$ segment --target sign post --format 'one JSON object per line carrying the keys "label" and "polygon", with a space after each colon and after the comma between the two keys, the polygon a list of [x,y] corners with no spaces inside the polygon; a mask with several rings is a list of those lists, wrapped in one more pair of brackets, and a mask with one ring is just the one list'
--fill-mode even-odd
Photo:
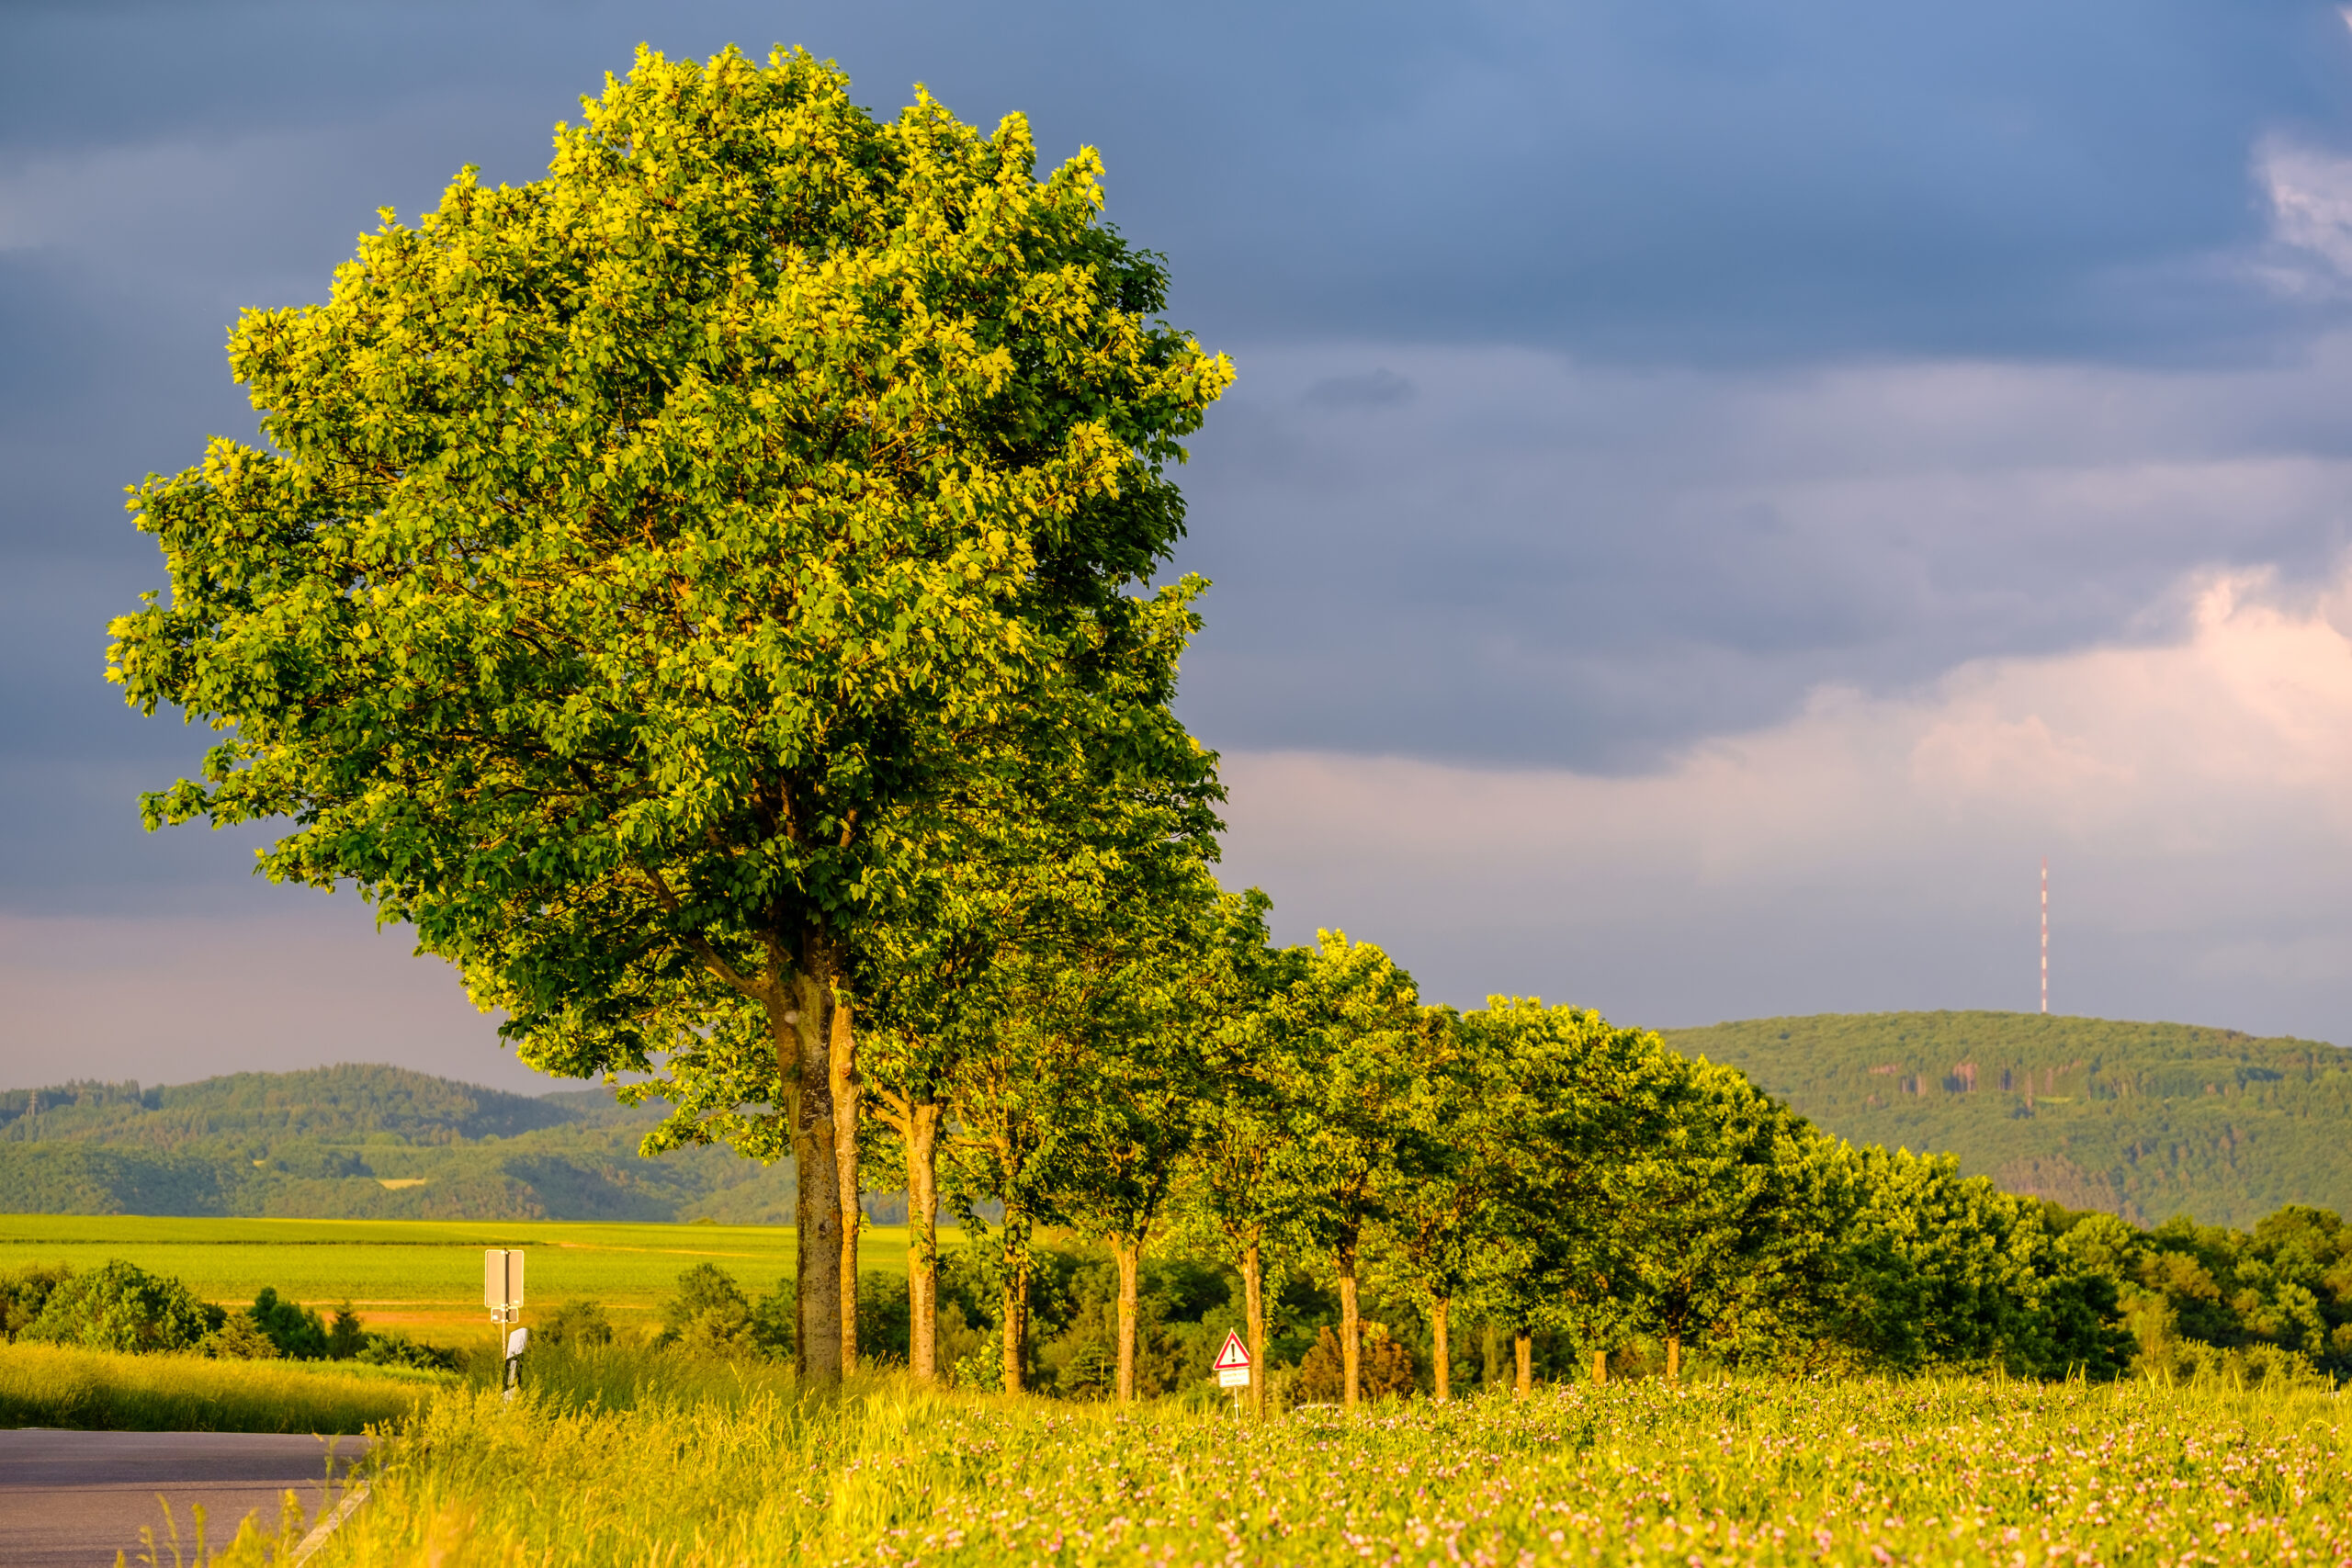
{"label": "sign post", "polygon": [[1213,1369],[1217,1372],[1219,1385],[1234,1390],[1234,1406],[1238,1415],[1241,1407],[1244,1392],[1251,1383],[1252,1367],[1249,1350],[1237,1332],[1230,1330],[1215,1360]]}
{"label": "sign post", "polygon": [[[503,1331],[517,1321],[524,1300],[525,1253],[521,1249],[492,1249],[485,1251],[485,1305],[489,1308],[494,1324]],[[517,1361],[526,1338],[526,1331],[517,1327],[501,1336],[503,1353],[503,1383],[510,1398],[518,1382]]]}

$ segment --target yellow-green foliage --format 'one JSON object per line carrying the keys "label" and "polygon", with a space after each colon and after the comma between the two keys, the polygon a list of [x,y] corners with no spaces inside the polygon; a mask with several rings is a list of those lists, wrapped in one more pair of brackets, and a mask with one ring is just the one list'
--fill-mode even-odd
{"label": "yellow-green foliage", "polygon": [[122,1355],[54,1346],[22,1344],[0,1347],[0,1427],[41,1427],[111,1430],[187,1430],[296,1433],[355,1433],[370,1424],[408,1418],[452,1378],[413,1370],[331,1363],[210,1360],[186,1355]]}
{"label": "yellow-green foliage", "polygon": [[463,1568],[475,1563],[1029,1562],[2002,1562],[2344,1560],[2352,1545],[2352,1484],[2344,1405],[2326,1393],[1988,1382],[1638,1383],[1541,1391],[1532,1399],[1307,1413],[1266,1427],[1164,1404],[1136,1413],[925,1393],[899,1382],[868,1382],[837,1401],[795,1400],[782,1379],[710,1371],[695,1398],[654,1397],[623,1411],[537,1394],[506,1407],[486,1393],[452,1393],[379,1450],[371,1496],[312,1568]]}

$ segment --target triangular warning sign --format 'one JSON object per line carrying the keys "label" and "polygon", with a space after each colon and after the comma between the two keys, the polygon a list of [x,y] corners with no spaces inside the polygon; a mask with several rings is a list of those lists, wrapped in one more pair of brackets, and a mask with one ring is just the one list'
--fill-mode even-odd
{"label": "triangular warning sign", "polygon": [[1250,1368],[1251,1362],[1249,1351],[1237,1332],[1230,1330],[1213,1365],[1213,1369],[1219,1371]]}

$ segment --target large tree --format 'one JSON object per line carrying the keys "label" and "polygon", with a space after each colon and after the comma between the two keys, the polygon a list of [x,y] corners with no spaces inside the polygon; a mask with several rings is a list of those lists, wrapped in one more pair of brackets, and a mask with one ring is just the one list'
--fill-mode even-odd
{"label": "large tree", "polygon": [[1344,932],[1321,931],[1297,978],[1274,1002],[1272,1041],[1294,1134],[1278,1150],[1273,1165],[1277,1182],[1293,1195],[1292,1210],[1303,1233],[1332,1260],[1340,1294],[1342,1407],[1353,1408],[1360,1397],[1359,1269],[1368,1231],[1386,1218],[1389,1205],[1409,1179],[1405,1153],[1416,1138],[1410,1112],[1418,1068],[1431,1056],[1441,1018],[1420,1006],[1412,977],[1373,944],[1351,942]]}
{"label": "large tree", "polygon": [[1513,1102],[1510,1061],[1495,1051],[1488,1032],[1463,1029],[1452,1009],[1430,1008],[1428,1053],[1416,1064],[1409,1099],[1402,1111],[1408,1134],[1398,1143],[1399,1179],[1385,1223],[1410,1284],[1428,1306],[1432,1341],[1432,1394],[1440,1403],[1452,1398],[1453,1310],[1477,1282],[1480,1258],[1507,1241],[1510,1216],[1501,1201],[1512,1157],[1507,1143],[1520,1129],[1508,1116]]}
{"label": "large tree", "polygon": [[924,97],[888,124],[857,108],[836,68],[781,51],[763,66],[729,51],[705,64],[646,54],[559,135],[546,178],[489,189],[465,170],[433,213],[367,236],[322,306],[249,312],[231,336],[231,367],[262,413],[266,446],[216,441],[199,467],[142,485],[133,505],[166,554],[172,595],[117,622],[110,672],[142,710],[171,703],[224,732],[197,778],[148,798],[149,821],[291,822],[260,858],[272,879],[357,888],[461,971],[527,1062],[566,1075],[658,1070],[679,1108],[668,1134],[797,1158],[799,1177],[798,1356],[813,1382],[837,1378],[854,1319],[856,1080],[847,976],[930,840],[924,819],[978,769],[1074,746],[1145,772],[1205,767],[1146,681],[1105,677],[1166,654],[1192,589],[1143,591],[1182,530],[1182,501],[1163,473],[1231,371],[1159,321],[1165,272],[1102,223],[1099,161],[1088,151],[1040,181],[1021,118],[985,137]]}
{"label": "large tree", "polygon": [[[986,769],[933,817],[896,920],[873,928],[854,978],[868,1032],[861,1048],[866,1100],[903,1156],[910,1212],[910,1368],[920,1380],[936,1377],[938,1156],[960,1089],[977,1093],[997,1084],[1029,1095],[1053,1086],[987,1072],[1013,1043],[1016,1028],[1051,1010],[1093,1022],[1096,1042],[1112,1046],[1158,1028],[1183,975],[1169,973],[1170,937],[1195,931],[1213,906],[1216,784],[1204,757],[1175,754],[1175,765],[1147,772],[1079,750],[1060,759],[1028,755],[1019,770]],[[1173,645],[1163,660],[1140,663],[1156,686],[1173,667]],[[1147,705],[1164,701],[1164,689],[1137,694]],[[1100,1094],[1081,1090],[1080,1109],[1100,1104]],[[979,1168],[960,1156],[956,1167],[967,1176]],[[1176,942],[1179,957],[1199,944]],[[1170,1092],[1153,1077],[1148,1092]]]}
{"label": "large tree", "polygon": [[1612,1175],[1627,1230],[1627,1275],[1638,1297],[1638,1320],[1665,1342],[1667,1378],[1679,1376],[1684,1345],[1703,1336],[1713,1338],[1728,1360],[1741,1354],[1736,1326],[1768,1319],[1799,1293],[1799,1277],[1814,1247],[1815,1187],[1807,1154],[1816,1136],[1796,1114],[1759,1091],[1736,1069],[1666,1054],[1657,1089],[1662,1113],[1651,1136]]}
{"label": "large tree", "polygon": [[1227,1247],[1243,1284],[1245,1336],[1254,1371],[1247,1397],[1254,1416],[1264,1418],[1269,1377],[1266,1269],[1271,1255],[1297,1241],[1296,1191],[1279,1174],[1297,1129],[1288,1097],[1294,1076],[1284,1070],[1278,1006],[1306,971],[1308,950],[1271,946],[1265,920],[1272,901],[1254,888],[1220,899],[1219,970],[1212,1016],[1199,1032],[1204,1070],[1217,1087],[1192,1106],[1191,1155],[1179,1192],[1180,1210],[1194,1232]]}
{"label": "large tree", "polygon": [[1655,1034],[1616,1027],[1589,1010],[1545,1006],[1538,999],[1495,996],[1485,1010],[1464,1015],[1457,1026],[1480,1037],[1476,1047],[1502,1064],[1495,1080],[1509,1085],[1488,1111],[1503,1131],[1494,1145],[1501,1168],[1495,1177],[1499,1218],[1480,1263],[1480,1294],[1514,1326],[1517,1392],[1530,1392],[1533,1329],[1554,1326],[1597,1347],[1596,1372],[1611,1335],[1622,1326],[1633,1302],[1625,1269],[1624,1192],[1615,1175],[1655,1134],[1663,1116],[1658,1088],[1666,1071],[1664,1048]]}

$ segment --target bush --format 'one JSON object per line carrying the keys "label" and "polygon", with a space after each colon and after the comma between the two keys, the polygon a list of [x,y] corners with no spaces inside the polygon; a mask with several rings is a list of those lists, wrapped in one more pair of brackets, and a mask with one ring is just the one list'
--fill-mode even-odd
{"label": "bush", "polygon": [[340,1360],[354,1359],[365,1346],[367,1337],[360,1319],[347,1299],[336,1310],[326,1336],[326,1348],[330,1359]]}
{"label": "bush", "polygon": [[73,1276],[73,1270],[64,1264],[45,1265],[32,1264],[0,1277],[0,1337],[12,1343],[40,1317],[51,1293]]}
{"label": "bush", "polygon": [[910,1306],[906,1276],[879,1270],[865,1270],[859,1275],[857,1292],[857,1345],[861,1360],[876,1365],[904,1365],[909,1359],[910,1340]]}
{"label": "bush", "polygon": [[778,1292],[753,1304],[731,1275],[713,1263],[701,1263],[679,1274],[677,1293],[659,1309],[663,1325],[655,1344],[694,1354],[730,1358],[790,1355],[793,1303],[788,1292]]}
{"label": "bush", "polygon": [[[1418,1385],[1417,1372],[1409,1348],[1390,1335],[1385,1325],[1367,1321],[1360,1324],[1359,1394],[1364,1400],[1412,1394]],[[1320,1329],[1317,1341],[1299,1366],[1295,1395],[1300,1403],[1340,1403],[1343,1398],[1344,1363],[1338,1333],[1328,1325]]]}
{"label": "bush", "polygon": [[259,1360],[278,1359],[280,1353],[276,1344],[245,1313],[226,1314],[223,1324],[203,1341],[201,1348],[206,1356],[218,1359]]}
{"label": "bush", "polygon": [[556,1308],[538,1327],[537,1337],[550,1346],[598,1347],[612,1344],[614,1329],[600,1303],[592,1300],[568,1300]]}
{"label": "bush", "polygon": [[127,1353],[190,1349],[201,1344],[214,1325],[206,1310],[178,1280],[150,1274],[123,1259],[111,1259],[96,1270],[65,1279],[50,1292],[39,1317],[21,1333],[24,1339]]}
{"label": "bush", "polygon": [[264,1286],[246,1314],[277,1347],[280,1355],[292,1359],[328,1359],[329,1345],[327,1331],[318,1314],[294,1302],[280,1299],[275,1287]]}
{"label": "bush", "polygon": [[362,1365],[390,1368],[403,1368],[438,1371],[458,1371],[459,1359],[457,1352],[416,1341],[399,1332],[368,1331],[353,1359]]}

